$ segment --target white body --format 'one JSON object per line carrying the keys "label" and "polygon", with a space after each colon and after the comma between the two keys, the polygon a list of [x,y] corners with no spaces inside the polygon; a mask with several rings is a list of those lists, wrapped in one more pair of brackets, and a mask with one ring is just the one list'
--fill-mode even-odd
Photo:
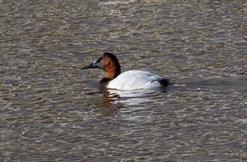
{"label": "white body", "polygon": [[157,75],[150,72],[137,70],[132,70],[121,73],[120,75],[119,75],[114,79],[108,83],[107,87],[112,89],[125,90],[132,90],[141,89],[156,88],[161,87],[161,84],[157,81],[155,81],[155,80],[163,78],[163,77]]}

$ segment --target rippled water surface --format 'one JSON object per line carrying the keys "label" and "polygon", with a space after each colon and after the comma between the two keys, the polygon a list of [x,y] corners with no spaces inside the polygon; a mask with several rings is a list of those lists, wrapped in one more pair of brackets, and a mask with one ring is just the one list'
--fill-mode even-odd
{"label": "rippled water surface", "polygon": [[[229,161],[234,162],[247,161],[247,27],[247,2],[243,0],[201,1],[147,0],[71,1],[55,0],[51,1],[31,0],[16,1],[0,0],[0,155],[0,161],[145,161]],[[176,83],[167,89],[128,92],[104,89],[98,83],[104,72],[97,70],[83,71],[81,68],[100,56],[104,52],[112,52],[116,54],[120,61],[123,71],[133,69],[148,70],[171,78]]]}

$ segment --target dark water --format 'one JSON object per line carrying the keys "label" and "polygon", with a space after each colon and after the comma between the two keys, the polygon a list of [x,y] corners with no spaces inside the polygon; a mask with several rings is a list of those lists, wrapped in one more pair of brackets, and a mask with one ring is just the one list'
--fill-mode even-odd
{"label": "dark water", "polygon": [[[60,0],[46,1],[35,1],[31,0],[15,1],[0,0],[0,153],[0,161],[145,161],[226,161],[235,162],[247,161],[247,18],[247,4],[246,0],[198,1],[155,0],[101,1],[64,1]],[[98,57],[105,51],[115,53],[119,58],[123,71],[132,69],[149,70],[161,75],[168,76],[177,83],[166,89],[130,92],[114,91],[100,88],[97,82],[102,76],[102,71],[98,70],[82,71],[82,67]]]}

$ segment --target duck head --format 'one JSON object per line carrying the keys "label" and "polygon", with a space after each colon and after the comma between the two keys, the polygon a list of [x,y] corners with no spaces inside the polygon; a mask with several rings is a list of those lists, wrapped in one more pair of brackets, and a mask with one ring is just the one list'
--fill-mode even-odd
{"label": "duck head", "polygon": [[121,70],[119,62],[117,58],[114,54],[110,53],[104,53],[101,57],[97,59],[87,66],[83,67],[83,69],[89,69],[98,68],[104,70],[106,72],[104,78],[100,81],[102,82],[106,82],[111,80],[117,77],[121,72]]}

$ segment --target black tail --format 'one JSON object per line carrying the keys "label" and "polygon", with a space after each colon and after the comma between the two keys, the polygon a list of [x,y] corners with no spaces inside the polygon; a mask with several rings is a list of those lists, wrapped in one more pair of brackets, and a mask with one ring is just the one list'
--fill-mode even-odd
{"label": "black tail", "polygon": [[171,85],[175,83],[169,79],[165,78],[159,78],[161,79],[156,79],[151,82],[157,81],[162,85],[165,87],[168,87],[166,86]]}

